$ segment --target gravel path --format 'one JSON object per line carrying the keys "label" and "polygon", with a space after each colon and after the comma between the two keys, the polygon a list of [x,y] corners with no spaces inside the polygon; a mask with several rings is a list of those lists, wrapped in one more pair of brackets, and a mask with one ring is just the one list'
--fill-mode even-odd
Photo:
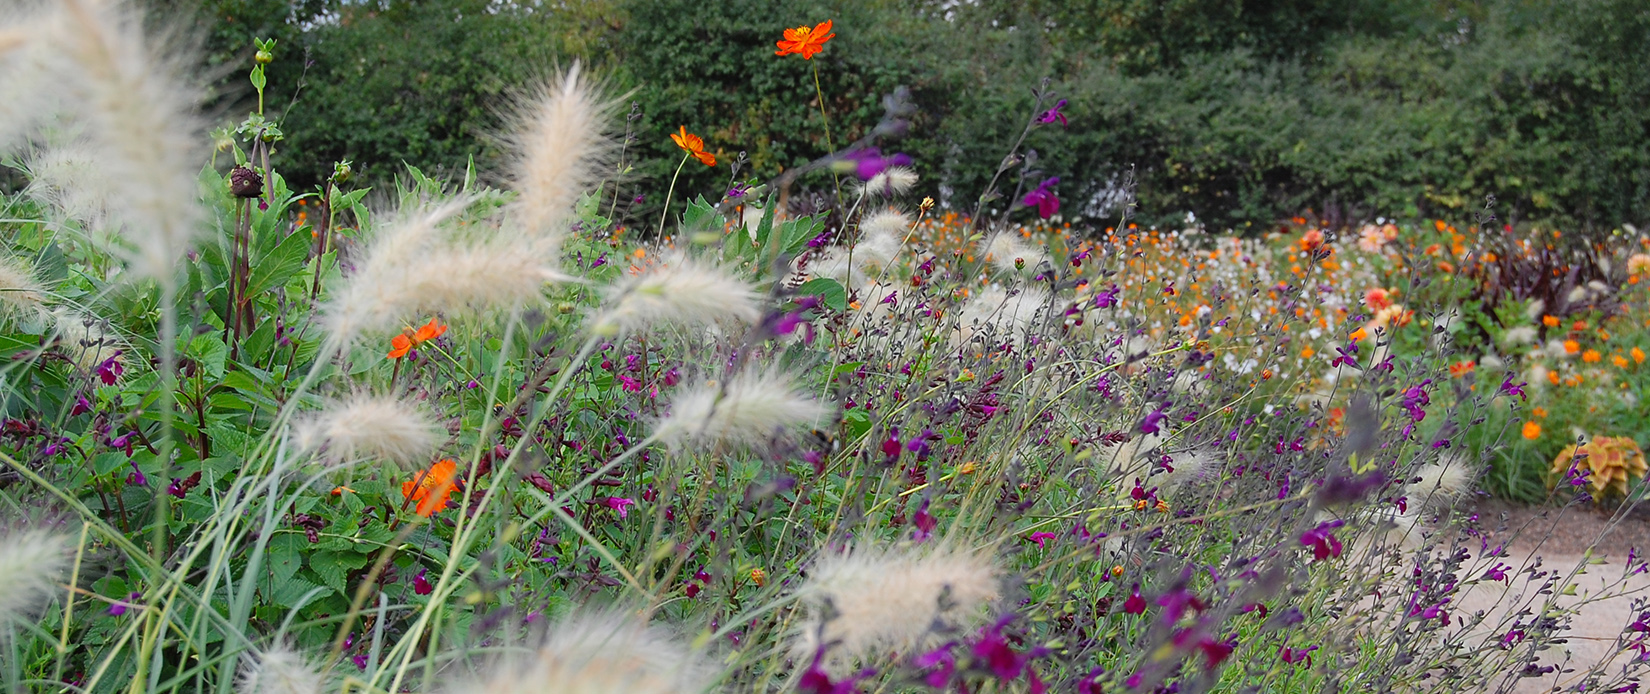
{"label": "gravel path", "polygon": [[[1623,628],[1634,620],[1633,601],[1650,595],[1650,574],[1626,576],[1626,559],[1630,548],[1637,548],[1641,557],[1650,547],[1650,514],[1635,511],[1614,521],[1609,513],[1587,505],[1564,508],[1524,507],[1484,501],[1476,509],[1483,527],[1493,539],[1510,540],[1508,563],[1520,568],[1539,558],[1543,569],[1566,573],[1585,562],[1589,547],[1598,562],[1584,565],[1585,573],[1576,578],[1577,596],[1561,598],[1560,604],[1574,604],[1613,585],[1612,592],[1633,591],[1630,595],[1585,604],[1574,621],[1569,642],[1542,655],[1542,665],[1562,664],[1561,670],[1582,671],[1607,660]],[[1462,595],[1458,604],[1467,611],[1485,610],[1493,616],[1503,612],[1526,584],[1515,581],[1507,584],[1483,583]],[[1515,692],[1542,692],[1567,690],[1576,674],[1559,672],[1547,677],[1524,679]],[[1612,669],[1627,656],[1620,656],[1610,663]]]}

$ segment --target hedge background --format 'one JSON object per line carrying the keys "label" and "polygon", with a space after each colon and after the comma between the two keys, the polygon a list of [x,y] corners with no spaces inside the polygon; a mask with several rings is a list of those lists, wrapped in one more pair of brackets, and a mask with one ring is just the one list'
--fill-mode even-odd
{"label": "hedge background", "polygon": [[[645,220],[680,158],[665,134],[685,124],[726,160],[745,150],[755,176],[769,177],[826,152],[811,70],[816,65],[838,145],[865,133],[879,122],[882,96],[905,85],[919,110],[906,137],[883,145],[915,157],[927,194],[967,210],[1030,114],[1033,90],[1044,77],[1067,104],[1070,128],[1042,128],[1031,137],[1041,171],[1058,176],[1067,214],[1103,223],[1118,211],[1103,203],[1132,169],[1143,223],[1182,225],[1190,211],[1212,228],[1254,229],[1308,210],[1336,224],[1384,216],[1468,217],[1492,193],[1503,220],[1584,231],[1650,221],[1650,39],[1650,4],[1639,0],[989,0],[952,9],[952,3],[879,0],[560,0],[206,0],[196,7],[173,0],[163,10],[196,8],[211,63],[222,67],[215,107],[239,115],[251,97],[240,68],[250,64],[252,35],[280,38],[271,102],[290,138],[279,152],[282,169],[297,185],[312,186],[336,158],[351,158],[368,182],[384,183],[406,162],[451,174],[475,155],[484,168],[499,156],[490,139],[512,92],[579,58],[640,107],[632,153],[641,157],[624,190],[652,195],[632,212]],[[814,62],[772,56],[781,28],[833,18],[837,37]],[[686,168],[679,190],[716,194],[727,184],[728,169]],[[814,173],[799,185],[829,188],[830,176]]]}

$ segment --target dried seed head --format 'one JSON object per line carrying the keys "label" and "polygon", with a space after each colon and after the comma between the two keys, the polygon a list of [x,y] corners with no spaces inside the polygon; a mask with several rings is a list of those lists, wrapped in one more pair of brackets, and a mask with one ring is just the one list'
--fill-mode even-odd
{"label": "dried seed head", "polygon": [[326,680],[322,673],[302,655],[286,644],[278,644],[261,652],[250,662],[243,665],[236,691],[240,694],[321,694],[326,688]]}

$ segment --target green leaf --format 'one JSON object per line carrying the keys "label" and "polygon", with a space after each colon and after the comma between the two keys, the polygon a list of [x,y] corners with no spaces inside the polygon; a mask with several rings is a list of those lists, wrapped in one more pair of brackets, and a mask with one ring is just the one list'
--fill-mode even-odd
{"label": "green leaf", "polygon": [[872,425],[868,413],[860,409],[853,409],[844,413],[843,421],[847,428],[849,439],[857,439],[865,435],[870,429]]}
{"label": "green leaf", "polygon": [[370,561],[370,557],[352,552],[322,551],[311,555],[309,565],[328,587],[340,593],[346,593],[346,577],[348,572],[365,567]]}
{"label": "green leaf", "polygon": [[210,381],[215,384],[223,379],[229,350],[216,332],[209,332],[197,336],[189,342],[183,351],[185,356],[199,364],[206,372]]}
{"label": "green leaf", "polygon": [[797,290],[799,294],[819,297],[823,304],[832,310],[841,311],[847,309],[847,294],[845,288],[832,278],[815,278],[801,285]]}
{"label": "green leaf", "polygon": [[248,292],[251,296],[256,297],[286,283],[292,276],[302,268],[308,257],[310,242],[309,235],[301,233],[290,234],[274,249],[255,264],[251,271],[248,283]]}
{"label": "green leaf", "polygon": [[293,608],[307,603],[319,595],[324,595],[327,589],[306,580],[298,578],[291,578],[276,582],[271,598],[271,602],[284,607]]}
{"label": "green leaf", "polygon": [[273,574],[275,585],[279,585],[292,577],[302,565],[302,554],[307,548],[307,539],[300,534],[284,533],[271,538],[266,549],[265,568]]}
{"label": "green leaf", "polygon": [[107,452],[97,455],[92,461],[92,467],[97,475],[107,475],[127,465],[128,457],[122,452]]}
{"label": "green leaf", "polygon": [[783,255],[791,256],[796,254],[805,247],[807,242],[822,232],[824,228],[824,221],[805,216],[784,221],[780,227],[780,248]]}
{"label": "green leaf", "polygon": [[689,234],[700,231],[713,230],[719,231],[723,220],[715,208],[700,195],[690,203],[687,210],[683,216],[683,232]]}
{"label": "green leaf", "polygon": [[263,67],[262,65],[257,65],[251,70],[250,80],[254,88],[261,91],[265,88],[267,82]]}

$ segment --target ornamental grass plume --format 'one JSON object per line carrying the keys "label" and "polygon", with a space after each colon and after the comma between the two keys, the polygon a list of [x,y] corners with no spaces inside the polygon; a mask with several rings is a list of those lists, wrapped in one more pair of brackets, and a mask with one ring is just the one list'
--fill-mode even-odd
{"label": "ornamental grass plume", "polygon": [[998,340],[1011,340],[1017,343],[1022,338],[1025,331],[1050,302],[1050,295],[1047,290],[1039,286],[1025,286],[1012,293],[1007,289],[997,285],[991,285],[981,289],[976,295],[963,304],[959,312],[959,341],[966,342],[982,332]]}
{"label": "ornamental grass plume", "polygon": [[651,628],[633,618],[614,612],[578,614],[549,627],[541,646],[527,655],[510,656],[488,668],[490,677],[463,683],[445,690],[453,694],[696,694],[706,690],[711,680],[710,668],[696,655],[658,628]]}
{"label": "ornamental grass plume", "polygon": [[301,654],[285,643],[279,643],[257,654],[255,658],[243,664],[236,690],[238,694],[319,694],[326,690],[326,677]]}
{"label": "ornamental grass plume", "polygon": [[68,541],[60,534],[44,529],[14,528],[0,530],[0,622],[15,618],[24,619],[52,590],[68,560]]}
{"label": "ornamental grass plume", "polygon": [[1038,266],[1049,260],[1048,254],[1042,249],[1027,245],[1010,232],[999,232],[990,238],[984,247],[984,255],[987,261],[1000,272],[1015,274],[1034,272]]}
{"label": "ornamental grass plume", "polygon": [[68,108],[64,111],[78,120],[109,184],[109,208],[120,210],[123,236],[130,248],[125,254],[134,273],[170,284],[200,220],[198,173],[204,160],[197,109],[198,94],[182,80],[184,62],[157,49],[168,41],[147,41],[140,11],[118,0],[66,0],[46,39],[50,47],[46,75]]}
{"label": "ornamental grass plume", "polygon": [[380,331],[400,325],[426,298],[407,294],[404,283],[408,270],[436,252],[444,224],[464,211],[472,200],[462,196],[436,205],[420,203],[404,207],[395,220],[379,226],[380,231],[368,242],[362,258],[356,264],[356,269],[334,293],[325,310],[325,325],[337,340],[347,342],[363,331]]}
{"label": "ornamental grass plume", "polygon": [[26,173],[30,181],[24,192],[36,200],[57,209],[66,217],[77,222],[101,245],[119,232],[111,211],[113,183],[100,165],[97,153],[81,141],[49,148],[28,159]]}
{"label": "ornamental grass plume", "polygon": [[91,373],[110,360],[124,362],[122,355],[129,350],[120,338],[111,329],[107,321],[67,308],[58,307],[51,311],[52,330],[56,336],[54,347],[65,356],[82,372]]}
{"label": "ornamental grass plume", "polygon": [[722,384],[712,381],[705,381],[686,391],[671,403],[670,414],[658,423],[654,433],[660,440],[674,447],[689,446],[710,446],[720,442],[752,445],[767,441],[777,433],[799,426],[817,424],[831,413],[832,408],[806,395],[796,387],[790,374],[774,368],[765,369],[750,367]]}
{"label": "ornamental grass plume", "polygon": [[684,254],[676,254],[665,259],[640,273],[617,282],[608,291],[608,308],[596,317],[592,328],[599,334],[610,336],[666,325],[691,326],[726,321],[753,323],[761,317],[760,294],[746,281],[717,266],[697,260]]}
{"label": "ornamental grass plume", "polygon": [[406,465],[425,462],[444,438],[444,430],[423,409],[401,398],[358,393],[346,399],[328,402],[320,411],[300,416],[294,423],[294,440],[300,450],[317,452],[317,458],[327,464],[340,464],[363,459],[378,459]]}
{"label": "ornamental grass plume", "polygon": [[998,570],[984,553],[947,547],[918,547],[884,548],[861,546],[840,554],[828,554],[820,558],[799,591],[809,616],[801,625],[794,651],[812,654],[824,643],[832,653],[850,657],[869,657],[889,648],[904,652],[941,637],[947,631],[975,627],[985,618],[985,607],[999,596]]}
{"label": "ornamental grass plume", "polygon": [[528,236],[549,241],[543,250],[555,257],[567,219],[578,196],[593,187],[613,152],[613,142],[604,135],[609,117],[614,111],[614,103],[604,99],[576,62],[566,73],[520,101],[515,110],[513,130],[504,138],[506,149],[515,154],[510,173],[511,184],[520,195],[513,207],[514,220]]}
{"label": "ornamental grass plume", "polygon": [[1477,467],[1461,455],[1450,455],[1421,467],[1410,477],[1411,481],[1404,489],[1404,495],[1413,502],[1435,510],[1448,508],[1470,491],[1472,485],[1477,476]]}
{"label": "ornamental grass plume", "polygon": [[44,300],[43,288],[35,277],[32,267],[23,259],[7,254],[0,254],[0,317],[18,318],[33,315],[40,311]]}
{"label": "ornamental grass plume", "polygon": [[918,174],[907,166],[890,166],[863,183],[861,189],[861,194],[870,197],[893,198],[907,193],[919,180]]}

